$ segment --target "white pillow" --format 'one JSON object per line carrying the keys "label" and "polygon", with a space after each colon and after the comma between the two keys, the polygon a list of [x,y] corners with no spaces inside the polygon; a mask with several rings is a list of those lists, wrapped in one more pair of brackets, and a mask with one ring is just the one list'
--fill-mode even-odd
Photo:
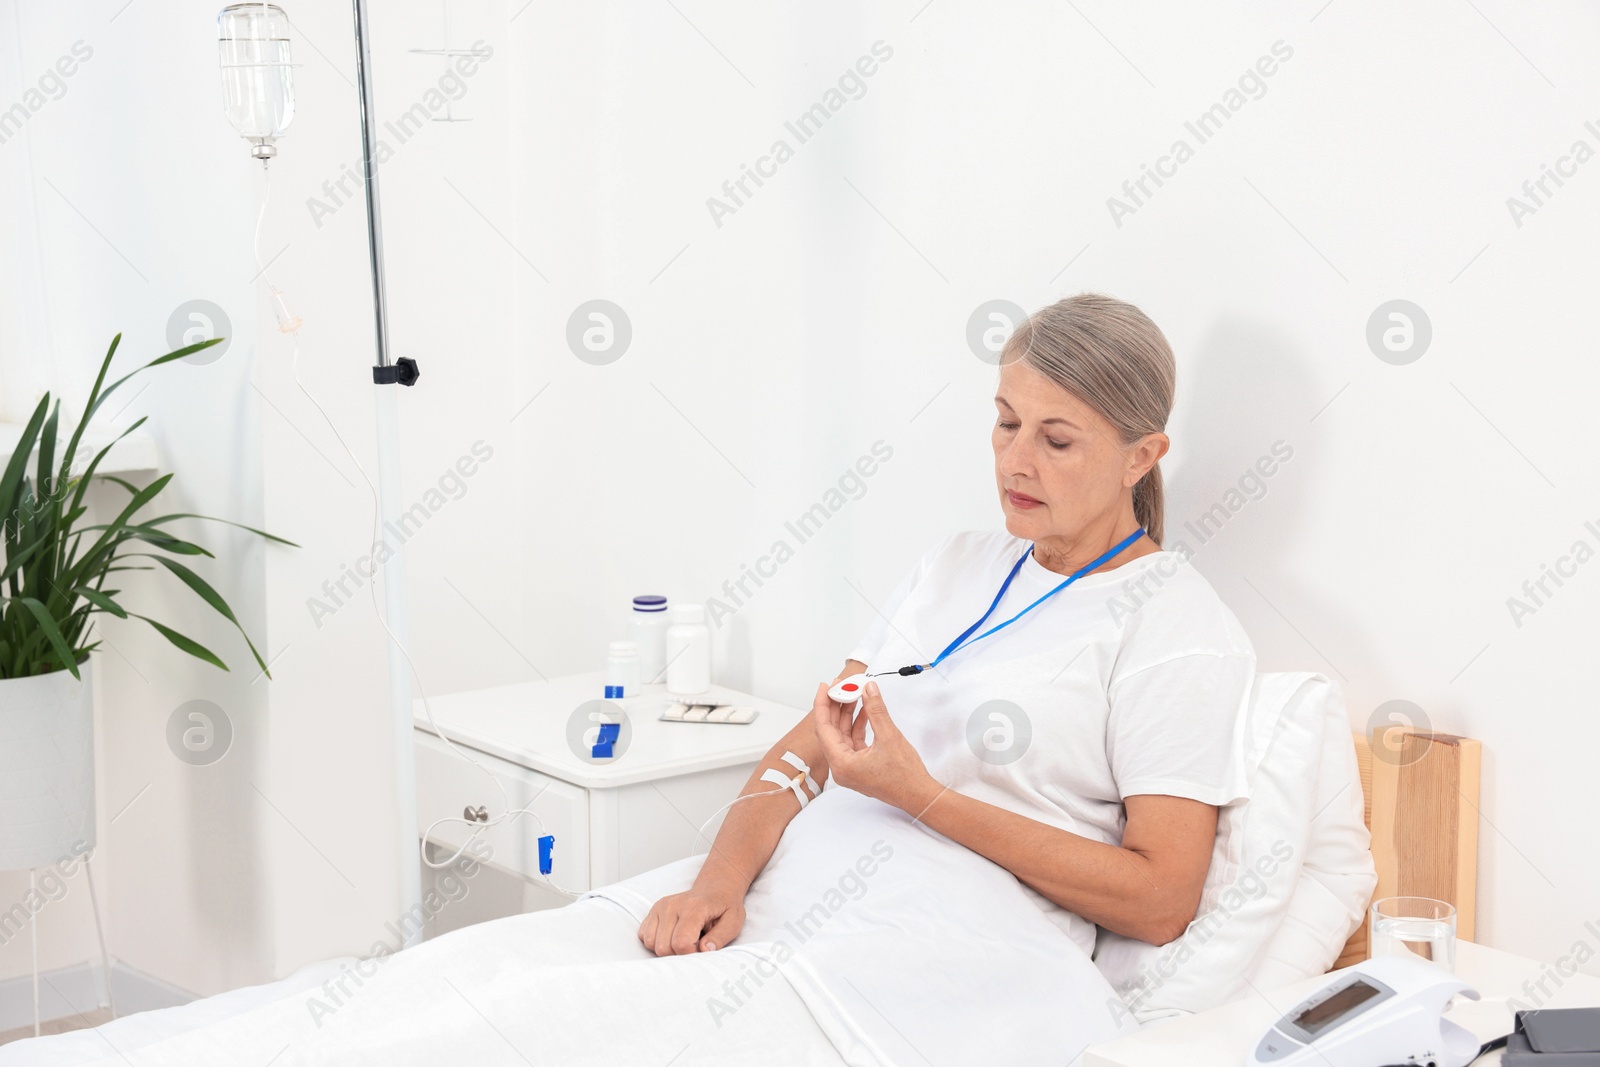
{"label": "white pillow", "polygon": [[1197,915],[1181,937],[1161,947],[1099,929],[1094,961],[1123,1001],[1110,1006],[1114,1013],[1130,1014],[1141,1022],[1207,1010],[1239,996],[1288,913],[1308,849],[1307,844],[1329,716],[1335,714],[1345,732],[1344,747],[1351,747],[1340,702],[1329,698],[1334,689],[1324,676],[1306,673],[1258,673],[1252,686],[1244,742],[1249,798],[1221,808],[1217,836]]}
{"label": "white pillow", "polygon": [[1364,796],[1342,694],[1337,686],[1330,686],[1321,760],[1308,843],[1298,880],[1286,915],[1250,975],[1249,984],[1264,990],[1325,973],[1336,961],[1350,935],[1360,926],[1378,882],[1370,847],[1370,834],[1364,820]]}

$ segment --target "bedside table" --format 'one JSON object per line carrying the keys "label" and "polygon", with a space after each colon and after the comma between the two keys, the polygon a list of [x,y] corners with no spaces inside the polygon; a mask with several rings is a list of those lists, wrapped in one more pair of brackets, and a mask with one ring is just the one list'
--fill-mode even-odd
{"label": "bedside table", "polygon": [[[1169,1067],[1172,1063],[1192,1067],[1242,1067],[1247,1052],[1274,1021],[1327,981],[1324,975],[1281,988],[1248,994],[1239,1000],[1196,1015],[1154,1023],[1139,1033],[1088,1048],[1083,1055],[1083,1067]],[[1506,998],[1515,997],[1521,1006],[1550,1008],[1600,1006],[1600,978],[1579,973],[1563,978],[1554,966],[1465,941],[1458,941],[1455,974],[1478,990],[1482,999],[1475,1002],[1458,996],[1445,1016],[1475,1033],[1481,1043],[1512,1031],[1513,1015]],[[1552,995],[1537,1001],[1522,987],[1528,980],[1536,983],[1547,974],[1545,990]],[[1481,1067],[1501,1062],[1501,1050],[1492,1051],[1474,1062]]]}
{"label": "bedside table", "polygon": [[[510,799],[510,811],[530,804],[554,839],[551,880],[565,891],[582,892],[709,849],[695,834],[707,817],[737,796],[760,758],[808,712],[718,686],[706,695],[757,708],[758,716],[749,724],[662,722],[658,717],[671,702],[662,685],[647,686],[622,704],[632,730],[628,746],[614,762],[587,763],[569,748],[568,723],[577,707],[604,694],[603,673],[595,672],[536,682],[435,696],[429,699],[439,728],[501,780]],[[495,784],[433,734],[419,699],[414,705],[419,832],[437,820],[482,807],[491,817],[507,809]],[[479,837],[493,849],[490,864],[524,876],[543,889],[538,863],[539,822],[525,814],[485,832]],[[459,822],[437,826],[427,840],[451,853],[464,842],[471,830]],[[709,840],[720,826],[720,818],[705,830]]]}

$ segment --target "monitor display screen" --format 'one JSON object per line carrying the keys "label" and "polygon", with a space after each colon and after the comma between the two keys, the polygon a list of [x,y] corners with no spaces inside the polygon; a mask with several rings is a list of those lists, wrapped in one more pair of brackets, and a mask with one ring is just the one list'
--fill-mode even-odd
{"label": "monitor display screen", "polygon": [[1374,986],[1357,980],[1317,1004],[1310,1006],[1293,1018],[1292,1022],[1313,1038],[1358,1006],[1378,995],[1380,990]]}

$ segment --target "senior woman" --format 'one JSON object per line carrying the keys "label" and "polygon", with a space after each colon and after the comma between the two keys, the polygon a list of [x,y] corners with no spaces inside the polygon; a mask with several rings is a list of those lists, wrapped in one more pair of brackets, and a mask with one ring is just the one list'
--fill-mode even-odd
{"label": "senior woman", "polygon": [[[957,534],[927,553],[895,593],[838,674],[875,673],[858,708],[829,699],[829,683],[819,684],[811,713],[774,746],[743,792],[763,795],[733,806],[690,889],[657,899],[637,930],[641,942],[657,956],[715,950],[740,936],[751,884],[794,876],[784,864],[769,865],[789,836],[837,834],[846,821],[825,819],[822,807],[836,792],[863,795],[1009,872],[1043,915],[1090,956],[1098,927],[1160,946],[1180,936],[1196,914],[1213,847],[1219,806],[1247,795],[1234,740],[1256,665],[1251,645],[1236,619],[1183,555],[1162,550],[1163,491],[1160,470],[1175,385],[1174,357],[1160,329],[1134,305],[1093,294],[1067,298],[1036,313],[1016,330],[1002,351],[992,439],[995,487],[1006,531]],[[760,777],[768,767],[792,777],[784,752],[800,757],[822,794],[805,812],[792,791],[774,790]]]}

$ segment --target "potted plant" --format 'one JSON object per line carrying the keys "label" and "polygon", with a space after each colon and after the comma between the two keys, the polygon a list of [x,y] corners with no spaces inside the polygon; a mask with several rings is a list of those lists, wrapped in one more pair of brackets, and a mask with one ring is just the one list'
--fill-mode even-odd
{"label": "potted plant", "polygon": [[[208,550],[171,532],[170,523],[187,518],[226,522],[282,544],[293,543],[241,524],[190,513],[144,514],[173,476],[162,475],[143,488],[109,474],[100,476],[126,490],[131,497],[109,523],[87,523],[87,492],[98,467],[114,444],[146,422],[142,417],[97,452],[79,474],[72,473],[83,432],[105,400],[132,377],[220,342],[221,337],[173,351],[106,385],[106,377],[122,336],[118,334],[104,358],[80,420],[62,449],[58,448],[60,405],[47,394],[39,401],[0,479],[0,520],[3,524],[3,568],[0,572],[0,869],[35,868],[81,854],[95,844],[92,704],[89,655],[98,645],[91,622],[96,613],[143,620],[180,650],[225,670],[223,659],[193,639],[123,605],[114,574],[137,570],[165,570],[239,630],[264,673],[268,667],[227,603],[209,583],[175,557],[212,555]],[[38,458],[32,477],[26,468],[36,446]]]}

